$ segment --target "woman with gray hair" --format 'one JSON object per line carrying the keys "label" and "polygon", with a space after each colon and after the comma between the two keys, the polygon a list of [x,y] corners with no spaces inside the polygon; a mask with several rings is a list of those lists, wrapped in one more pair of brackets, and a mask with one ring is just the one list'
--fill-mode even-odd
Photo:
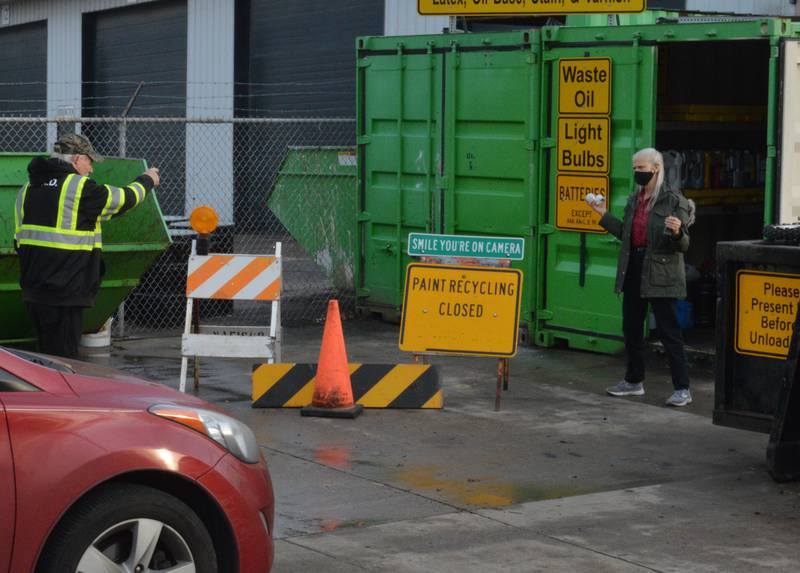
{"label": "woman with gray hair", "polygon": [[608,394],[615,396],[643,395],[645,372],[643,328],[649,305],[655,314],[659,336],[667,353],[674,391],[665,403],[672,406],[684,406],[692,402],[689,386],[688,366],[681,333],[677,319],[677,299],[686,297],[686,284],[683,254],[689,248],[689,236],[687,228],[693,218],[693,207],[681,193],[665,180],[663,155],[654,148],[645,148],[633,155],[635,190],[628,198],[622,221],[606,210],[605,203],[590,202],[591,207],[601,216],[600,225],[621,241],[616,280],[615,293],[623,292],[623,330],[627,359],[625,378],[607,389]]}

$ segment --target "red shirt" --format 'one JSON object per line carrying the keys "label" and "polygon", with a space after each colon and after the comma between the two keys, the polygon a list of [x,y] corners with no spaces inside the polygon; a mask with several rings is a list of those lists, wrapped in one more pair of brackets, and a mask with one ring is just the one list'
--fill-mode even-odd
{"label": "red shirt", "polygon": [[632,228],[632,243],[633,247],[643,247],[647,246],[647,221],[649,213],[648,204],[649,201],[644,199],[644,189],[637,193],[637,203]]}

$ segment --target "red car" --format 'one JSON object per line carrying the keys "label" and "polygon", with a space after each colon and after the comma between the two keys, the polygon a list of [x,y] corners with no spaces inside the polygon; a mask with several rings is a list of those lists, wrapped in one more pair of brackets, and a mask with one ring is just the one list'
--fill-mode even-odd
{"label": "red car", "polygon": [[208,402],[113,370],[78,362],[74,363],[0,347],[0,570],[15,573],[110,573],[114,572],[247,573],[268,572],[272,565],[274,502],[270,476],[252,431]]}

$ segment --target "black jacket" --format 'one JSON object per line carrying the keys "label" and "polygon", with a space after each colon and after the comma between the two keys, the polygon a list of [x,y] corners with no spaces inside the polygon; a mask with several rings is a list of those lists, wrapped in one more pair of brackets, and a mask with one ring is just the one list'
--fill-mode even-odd
{"label": "black jacket", "polygon": [[[69,250],[46,246],[26,244],[18,239],[17,247],[20,265],[20,282],[23,298],[27,302],[65,306],[93,306],[104,270],[99,246],[86,250]],[[29,185],[24,195],[22,225],[42,227],[56,227],[61,194],[64,192],[64,182],[70,174],[79,177],[70,164],[55,158],[36,157],[28,165]],[[99,184],[86,177],[77,205],[74,209],[77,220],[75,229],[79,231],[92,231],[97,229],[101,220],[120,215],[141,202],[153,186],[153,179],[143,174],[125,188],[121,189]],[[118,210],[108,211],[115,193],[117,198],[123,195],[124,201]]]}
{"label": "black jacket", "polygon": [[[647,222],[647,243],[640,288],[642,298],[684,298],[686,294],[686,285],[683,253],[688,250],[690,241],[688,229],[689,217],[687,200],[681,192],[665,184],[649,214]],[[631,248],[632,227],[636,209],[638,186],[627,199],[622,222],[608,210],[598,223],[621,241],[621,246],[618,264],[615,292],[622,292],[625,281]],[[671,215],[681,219],[681,233],[676,237],[664,234],[665,218]]]}

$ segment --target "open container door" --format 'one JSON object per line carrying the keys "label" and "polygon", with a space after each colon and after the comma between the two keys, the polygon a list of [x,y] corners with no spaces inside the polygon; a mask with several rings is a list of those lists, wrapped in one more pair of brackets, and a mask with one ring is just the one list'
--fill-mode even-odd
{"label": "open container door", "polygon": [[539,232],[540,257],[544,258],[539,279],[543,287],[538,301],[536,343],[545,347],[564,340],[570,347],[611,353],[622,349],[621,298],[613,293],[620,242],[598,226],[598,218],[584,201],[587,192],[604,195],[611,212],[620,217],[633,186],[631,159],[634,151],[654,144],[656,77],[656,48],[651,45],[643,46],[636,40],[603,44],[587,33],[568,34],[565,29],[546,29],[544,33],[542,131],[544,145],[541,181],[543,211]]}
{"label": "open container door", "polygon": [[782,76],[780,162],[779,200],[775,223],[800,223],[800,40],[787,39],[782,42],[782,55],[781,72]]}

